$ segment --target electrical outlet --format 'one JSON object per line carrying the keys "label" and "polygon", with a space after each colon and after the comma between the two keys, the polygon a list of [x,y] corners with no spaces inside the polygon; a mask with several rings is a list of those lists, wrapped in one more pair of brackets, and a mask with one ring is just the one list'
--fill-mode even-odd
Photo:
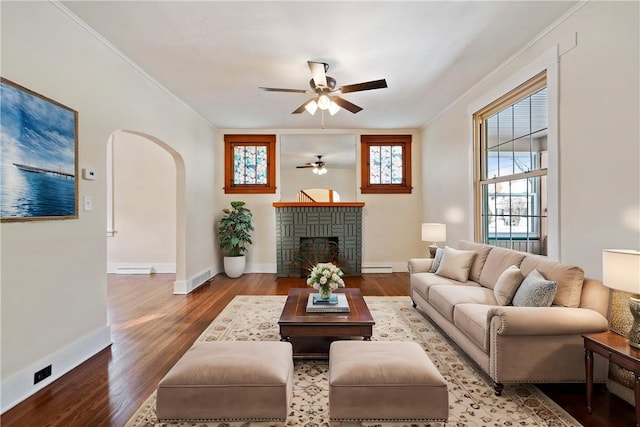
{"label": "electrical outlet", "polygon": [[51,376],[52,372],[52,365],[49,365],[44,368],[38,371],[34,374],[34,385],[48,377]]}

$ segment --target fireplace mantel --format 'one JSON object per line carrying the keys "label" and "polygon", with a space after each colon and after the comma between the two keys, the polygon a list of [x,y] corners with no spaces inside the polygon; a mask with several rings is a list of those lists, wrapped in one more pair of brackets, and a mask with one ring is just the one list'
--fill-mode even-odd
{"label": "fireplace mantel", "polygon": [[292,264],[294,254],[299,247],[302,239],[330,239],[337,242],[340,254],[344,263],[343,268],[346,275],[360,275],[362,259],[362,218],[363,202],[325,202],[317,203],[295,202],[273,202],[276,212],[276,243],[277,277],[300,277],[300,267]]}
{"label": "fireplace mantel", "polygon": [[364,207],[364,202],[273,202],[273,207]]}

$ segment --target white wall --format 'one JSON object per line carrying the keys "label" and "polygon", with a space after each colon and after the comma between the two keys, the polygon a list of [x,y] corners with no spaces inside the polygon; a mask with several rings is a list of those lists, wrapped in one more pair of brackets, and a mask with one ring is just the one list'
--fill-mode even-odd
{"label": "white wall", "polygon": [[137,135],[124,132],[116,132],[113,136],[112,152],[113,160],[113,219],[112,224],[114,232],[107,240],[107,260],[108,272],[115,272],[118,267],[127,266],[131,267],[150,266],[154,272],[175,273],[176,267],[176,171],[175,162],[170,153],[150,140]]}
{"label": "white wall", "polygon": [[[346,132],[356,134],[356,191],[354,199],[348,199],[341,196],[343,201],[356,201],[365,203],[363,210],[363,266],[374,265],[387,265],[392,267],[394,271],[406,271],[407,260],[412,257],[423,256],[427,253],[427,244],[421,241],[420,231],[422,198],[422,184],[420,180],[422,143],[420,130],[411,129],[381,130],[369,130],[359,129]],[[360,135],[365,133],[374,134],[412,134],[412,172],[413,190],[411,194],[360,194]],[[237,194],[225,195],[221,185],[217,188],[224,208],[233,200],[244,200],[254,215],[253,243],[247,253],[247,272],[276,272],[276,258],[275,209],[272,202],[294,201],[280,196],[281,179],[288,179],[288,174],[281,176],[278,170],[276,179],[277,191],[273,195]],[[223,159],[224,151],[224,133],[248,133],[250,132],[235,129],[221,130],[216,145],[216,158]],[[250,130],[255,134],[274,134],[279,135],[290,131],[280,129]],[[224,182],[223,160],[220,160],[216,173],[217,182]],[[215,220],[220,219],[222,212],[220,208]]]}
{"label": "white wall", "polygon": [[[179,194],[176,227],[184,229],[183,236],[176,244],[177,258],[183,261],[175,279],[189,287],[197,274],[219,269],[213,235],[213,224],[215,207],[213,142],[216,133],[204,120],[120,57],[55,5],[48,2],[1,2],[1,44],[2,76],[63,104],[79,112],[79,166],[94,169],[98,175],[95,181],[79,180],[79,194],[93,196],[93,211],[80,211],[78,220],[5,223],[0,224],[2,254],[1,287],[2,411],[61,375],[110,343],[110,327],[107,322],[106,301],[106,143],[112,132],[122,129],[148,134],[172,147],[184,163],[178,166],[184,188]],[[33,373],[49,363],[53,363],[53,376],[34,387]]]}
{"label": "white wall", "polygon": [[[471,201],[472,153],[468,106],[558,44],[561,53],[559,67],[559,222],[560,260],[582,266],[589,277],[601,278],[601,256],[603,248],[640,248],[640,112],[639,103],[640,85],[639,2],[589,2],[554,29],[524,50],[509,63],[481,82],[425,129],[423,158],[425,194],[423,208],[424,220],[448,222],[448,242],[453,243],[462,238],[472,239],[473,214]],[[577,37],[577,45],[571,48]]]}

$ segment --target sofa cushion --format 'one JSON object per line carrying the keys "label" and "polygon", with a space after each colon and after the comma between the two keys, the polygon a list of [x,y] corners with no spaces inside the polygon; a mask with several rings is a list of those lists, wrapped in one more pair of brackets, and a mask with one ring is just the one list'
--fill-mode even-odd
{"label": "sofa cushion", "polygon": [[429,292],[429,303],[449,321],[453,323],[454,308],[457,304],[470,303],[491,305],[495,306],[497,303],[492,290],[484,287],[472,287],[464,285],[435,285],[430,287]]}
{"label": "sofa cushion", "polygon": [[494,247],[489,253],[481,273],[479,283],[484,286],[493,289],[502,272],[512,265],[515,265],[519,267],[526,255],[525,253],[519,252],[512,250],[498,247]]}
{"label": "sofa cushion", "polygon": [[564,264],[556,261],[550,260],[546,257],[537,255],[527,255],[520,266],[522,272],[525,276],[535,269],[539,271],[545,278],[556,282],[558,286],[557,291],[554,298],[553,305],[569,307],[579,307],[584,279],[584,271],[579,267],[572,265]]}
{"label": "sofa cushion", "polygon": [[490,343],[489,334],[489,324],[487,320],[487,312],[491,309],[492,305],[476,304],[465,304],[456,304],[454,311],[454,324],[479,347],[488,352]]}
{"label": "sofa cushion", "polygon": [[557,288],[556,282],[544,278],[538,271],[534,269],[526,276],[513,298],[513,305],[523,307],[550,307],[553,301]]}
{"label": "sofa cushion", "polygon": [[470,250],[476,252],[476,255],[472,264],[469,274],[469,279],[476,282],[479,282],[480,274],[483,268],[489,253],[492,249],[494,247],[486,244],[478,243],[462,240],[456,245],[457,249],[464,250]]}
{"label": "sofa cushion", "polygon": [[410,281],[412,290],[418,293],[426,300],[428,299],[429,288],[434,285],[449,285],[472,286],[479,287],[481,286],[477,283],[469,281],[463,283],[454,280],[439,276],[433,273],[416,273],[411,275]]}
{"label": "sofa cushion", "polygon": [[459,250],[445,246],[440,264],[435,274],[465,283],[469,277],[469,272],[474,258],[476,254],[474,251],[467,251]]}
{"label": "sofa cushion", "polygon": [[431,267],[429,271],[429,272],[434,273],[436,272],[440,264],[442,257],[444,251],[443,248],[437,248],[436,251]]}
{"label": "sofa cushion", "polygon": [[507,268],[500,276],[497,281],[493,290],[497,301],[499,305],[509,305],[511,302],[518,288],[521,284],[524,278],[524,277],[520,270],[517,266],[514,265]]}

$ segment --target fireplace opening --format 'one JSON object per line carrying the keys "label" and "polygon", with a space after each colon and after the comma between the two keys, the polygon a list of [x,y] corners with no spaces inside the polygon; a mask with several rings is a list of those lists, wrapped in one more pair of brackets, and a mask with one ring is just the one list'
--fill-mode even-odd
{"label": "fireplace opening", "polygon": [[300,277],[306,277],[311,269],[317,264],[330,262],[342,268],[343,264],[340,258],[339,237],[299,237],[299,247],[294,251],[292,263],[299,268]]}

